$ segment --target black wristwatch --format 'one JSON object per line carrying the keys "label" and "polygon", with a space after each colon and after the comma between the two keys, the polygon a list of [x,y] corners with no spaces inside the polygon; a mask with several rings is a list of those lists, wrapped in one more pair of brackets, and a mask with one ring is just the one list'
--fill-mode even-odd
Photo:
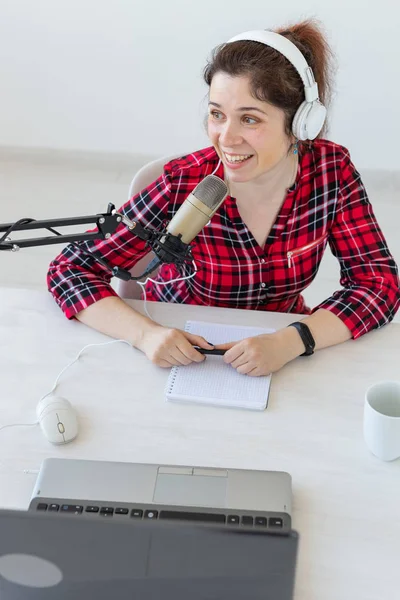
{"label": "black wristwatch", "polygon": [[313,354],[315,346],[315,341],[308,326],[302,322],[293,322],[288,326],[292,326],[296,328],[302,340],[305,347],[305,352],[300,356],[308,356]]}

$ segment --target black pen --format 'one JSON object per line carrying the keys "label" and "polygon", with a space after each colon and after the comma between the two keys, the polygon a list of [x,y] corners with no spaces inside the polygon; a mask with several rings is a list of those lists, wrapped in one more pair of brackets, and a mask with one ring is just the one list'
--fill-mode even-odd
{"label": "black pen", "polygon": [[202,354],[207,355],[205,354],[213,355],[217,355],[221,356],[225,354],[226,352],[226,350],[220,349],[206,349],[196,346],[194,346],[195,349]]}

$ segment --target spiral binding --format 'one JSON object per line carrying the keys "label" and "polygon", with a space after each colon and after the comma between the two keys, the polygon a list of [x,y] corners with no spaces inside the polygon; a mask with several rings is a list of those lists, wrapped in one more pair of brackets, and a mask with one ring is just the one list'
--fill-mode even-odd
{"label": "spiral binding", "polygon": [[[172,394],[174,385],[178,372],[179,365],[176,365],[172,367],[169,377],[168,381],[167,394]],[[185,324],[184,331],[186,332],[190,332],[191,321],[187,321]]]}
{"label": "spiral binding", "polygon": [[167,394],[172,394],[174,385],[176,379],[178,367],[176,365],[172,367],[168,381],[169,385],[167,389]]}

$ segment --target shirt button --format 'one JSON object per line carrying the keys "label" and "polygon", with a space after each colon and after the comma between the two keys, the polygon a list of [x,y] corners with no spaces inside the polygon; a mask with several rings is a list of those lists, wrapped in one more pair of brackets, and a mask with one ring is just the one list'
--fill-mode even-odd
{"label": "shirt button", "polygon": [[265,288],[266,287],[266,283],[262,282],[264,283],[261,283],[261,288]]}

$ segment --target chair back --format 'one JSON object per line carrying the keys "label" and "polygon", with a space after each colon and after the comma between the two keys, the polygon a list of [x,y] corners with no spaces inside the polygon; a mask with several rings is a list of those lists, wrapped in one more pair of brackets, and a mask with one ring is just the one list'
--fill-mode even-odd
{"label": "chair back", "polygon": [[[184,153],[165,157],[162,157],[144,165],[135,175],[130,183],[128,199],[133,197],[144,189],[154,181],[162,174],[165,164],[174,158],[184,156]],[[113,284],[114,289],[121,298],[134,299],[140,299],[142,290],[136,281],[124,281],[117,278]],[[138,277],[143,273],[150,262],[155,257],[152,251],[137,262],[130,272],[133,276]],[[150,276],[155,276],[158,271],[154,271]]]}

